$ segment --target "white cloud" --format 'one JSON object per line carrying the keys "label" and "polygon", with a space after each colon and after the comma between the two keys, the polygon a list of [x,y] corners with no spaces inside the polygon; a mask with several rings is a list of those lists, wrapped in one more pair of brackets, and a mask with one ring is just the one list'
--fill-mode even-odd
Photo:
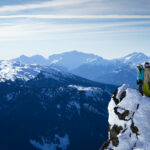
{"label": "white cloud", "polygon": [[62,0],[64,1],[60,0],[51,0],[53,1],[49,1],[36,4],[32,4],[16,5],[11,5],[0,7],[0,13],[8,12],[17,11],[27,10],[34,9],[44,8],[53,7],[62,7],[72,5],[80,4],[89,1],[87,0],[73,0],[75,1],[69,0]]}
{"label": "white cloud", "polygon": [[[88,15],[93,14],[138,14],[143,14],[143,12],[150,12],[150,4],[149,0],[144,0],[146,1],[145,3],[140,0],[125,0],[127,1],[121,0],[114,0],[116,1],[108,0],[48,0],[46,1],[44,0],[44,2],[38,3],[33,3],[18,5],[8,5],[0,7],[0,14],[10,13],[15,12],[20,13],[20,11],[29,10],[28,13],[33,14],[35,9],[41,9],[45,11],[43,12],[49,12],[52,14],[75,14],[73,15],[81,14],[79,15],[84,14]],[[45,9],[48,8],[47,10]]]}
{"label": "white cloud", "polygon": [[14,19],[19,18],[30,18],[34,19],[32,18],[39,19],[150,19],[150,15],[52,15],[46,14],[48,15],[44,14],[46,15],[41,14],[43,15],[14,15],[0,16],[0,19],[9,19],[16,18]]}
{"label": "white cloud", "polygon": [[[150,29],[150,27],[144,28],[140,26],[144,25],[150,25],[150,21],[148,20],[144,20],[146,21],[137,21],[121,22],[117,22],[119,21],[112,23],[113,22],[103,23],[86,23],[71,24],[73,23],[67,24],[60,24],[47,22],[43,23],[27,22],[16,22],[8,24],[1,24],[0,31],[0,39],[3,40],[15,40],[13,39],[25,40],[32,39],[30,40],[41,39],[55,39],[66,38],[64,37],[68,38],[68,36],[73,37],[76,35],[79,35],[77,36],[81,37],[81,35],[91,35],[99,33],[104,34],[116,32],[122,32],[126,31],[126,32],[130,31],[136,32],[145,30],[149,31]],[[137,26],[135,29],[135,25]],[[138,28],[139,25],[140,27]],[[130,28],[131,30],[128,29]]]}

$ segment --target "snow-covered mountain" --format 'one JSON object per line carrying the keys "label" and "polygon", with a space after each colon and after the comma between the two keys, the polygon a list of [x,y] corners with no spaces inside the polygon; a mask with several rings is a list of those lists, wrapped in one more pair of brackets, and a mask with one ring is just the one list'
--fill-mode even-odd
{"label": "snow-covered mountain", "polygon": [[110,127],[109,132],[109,138],[101,148],[101,150],[109,150],[113,149],[118,150],[149,150],[150,148],[150,134],[149,130],[150,120],[149,118],[150,114],[150,99],[149,97],[141,96],[141,95],[137,90],[129,88],[127,85],[122,85],[114,94],[110,102],[108,107],[109,115],[109,123]]}
{"label": "snow-covered mountain", "polygon": [[37,65],[25,65],[10,61],[2,61],[1,64],[0,80],[1,78],[0,87],[0,149],[5,150],[13,150],[11,149],[20,150],[48,150],[46,149],[55,150],[59,149],[62,150],[70,150],[83,149],[90,150],[99,148],[99,144],[102,144],[107,138],[107,133],[105,132],[108,128],[108,117],[107,108],[110,97],[116,87],[117,86],[103,84],[91,81],[77,76],[70,73],[64,72],[55,68],[45,67]]}
{"label": "snow-covered mountain", "polygon": [[110,84],[115,84],[120,85],[124,83],[129,84],[130,86],[135,88],[136,86],[136,78],[137,74],[136,65],[143,63],[147,61],[150,61],[150,57],[149,57],[142,53],[139,53],[135,52],[124,57],[117,59],[110,60],[106,60],[102,62],[95,62],[84,64],[77,68],[73,70],[72,69],[72,73],[83,77],[89,79],[96,81],[105,83]]}
{"label": "snow-covered mountain", "polygon": [[136,87],[136,80],[137,72],[136,67],[134,68],[129,65],[119,62],[120,63],[116,63],[112,62],[114,63],[104,64],[93,65],[87,64],[83,65],[74,70],[72,70],[72,73],[77,74],[75,75],[81,76],[85,78],[99,82],[101,82],[109,84],[113,84],[120,85],[124,83],[128,84],[133,87]]}
{"label": "snow-covered mountain", "polygon": [[[98,149],[100,144],[107,140],[108,120],[108,114],[107,109],[110,97],[116,87],[116,86],[94,82],[88,79],[101,81],[107,83],[120,84],[125,82],[133,85],[136,81],[136,69],[133,67],[136,60],[139,63],[149,60],[146,56],[144,60],[140,59],[141,54],[131,55],[125,58],[114,60],[106,60],[94,55],[81,53],[75,51],[61,55],[62,58],[57,61],[59,57],[55,55],[47,60],[42,64],[43,60],[40,56],[32,57],[35,61],[29,61],[27,56],[21,56],[20,60],[0,61],[0,144],[0,149],[5,150],[36,150],[34,149],[45,150],[49,149],[54,150],[60,149],[65,150],[73,150],[80,149],[93,150]],[[141,149],[142,144],[148,145],[144,150],[150,149],[147,141],[144,140],[150,135],[148,134],[145,135],[145,131],[139,123],[138,119],[147,122],[144,119],[149,117],[149,113],[148,109],[149,105],[149,98],[143,97],[134,89],[131,89],[124,85],[116,91],[109,105],[110,139],[106,142],[102,148],[123,150],[122,147],[126,141],[130,144],[128,149]],[[65,67],[77,75],[63,71]],[[144,127],[148,132],[148,124],[146,123]],[[147,113],[145,117],[143,111]],[[41,66],[35,63],[41,63]],[[47,63],[48,60],[52,60]],[[78,75],[83,77],[76,76]],[[84,77],[89,79],[82,78]]]}
{"label": "snow-covered mountain", "polygon": [[0,82],[4,82],[8,80],[13,81],[18,80],[23,81],[27,81],[35,78],[41,73],[47,78],[51,77],[57,80],[61,80],[62,81],[66,79],[64,78],[74,78],[75,76],[73,74],[62,71],[57,68],[45,66],[35,65],[37,64],[30,65],[26,64],[22,64],[18,62],[12,61],[1,61],[0,64]]}
{"label": "snow-covered mountain", "polygon": [[60,54],[53,55],[49,57],[49,60],[51,64],[57,64],[57,65],[66,67],[69,70],[71,70],[76,68],[80,66],[85,63],[89,63],[94,61],[98,61],[96,60],[99,59],[103,60],[102,58],[93,54],[88,54],[77,51],[70,51],[72,52],[68,52]]}
{"label": "snow-covered mountain", "polygon": [[145,54],[140,52],[138,53],[139,52],[136,52],[132,53],[126,56],[119,59],[120,61],[126,64],[128,64],[134,67],[138,64],[142,64],[147,61],[150,61],[150,57],[145,55]]}
{"label": "snow-covered mountain", "polygon": [[20,62],[23,64],[37,64],[47,66],[52,66],[56,68],[58,68],[65,71],[68,71],[79,76],[92,80],[109,84],[115,84],[120,85],[124,83],[128,84],[133,87],[135,88],[136,86],[136,65],[139,64],[143,63],[146,61],[150,61],[150,57],[145,55],[144,53],[137,53],[139,52],[132,53],[128,55],[118,59],[108,60],[96,55],[83,53],[78,51],[73,51],[69,52],[53,55],[46,59],[37,55],[32,57],[22,56],[14,60]]}
{"label": "snow-covered mountain", "polygon": [[37,55],[30,57],[26,57],[28,56],[23,55],[15,59],[12,60],[15,61],[25,64],[34,64],[50,66],[49,65],[61,66],[68,69],[69,70],[75,69],[76,68],[82,65],[82,64],[89,63],[96,61],[99,61],[104,59],[96,55],[92,54],[88,54],[77,51],[70,51],[72,52],[67,52],[59,54],[55,54],[48,57],[50,58],[47,59],[42,56],[38,55]]}
{"label": "snow-covered mountain", "polygon": [[31,64],[44,65],[49,65],[48,62],[48,60],[42,56],[40,55],[35,55],[30,57],[23,55],[22,55],[19,57],[12,60],[18,62],[22,64],[26,64],[31,65]]}
{"label": "snow-covered mountain", "polygon": [[24,80],[27,81],[31,79],[36,77],[40,72],[42,67],[35,65],[30,65],[22,64],[10,61],[1,61],[0,64],[0,82],[3,82],[7,80],[15,81],[16,79],[20,80]]}
{"label": "snow-covered mountain", "polygon": [[69,70],[76,69],[81,66],[86,64],[93,65],[111,64],[119,65],[119,63],[123,63],[129,65],[134,66],[138,64],[144,63],[146,61],[150,61],[150,57],[141,52],[136,52],[132,53],[120,58],[116,59],[108,60],[101,57],[97,55],[84,53],[83,52],[75,51],[69,51],[71,52],[66,52],[58,54],[51,55],[48,59],[40,55],[35,55],[30,57],[23,55],[15,59],[12,60],[15,61],[25,64],[29,64],[46,65],[55,65],[62,66],[68,69]]}
{"label": "snow-covered mountain", "polygon": [[58,54],[51,55],[48,59],[40,55],[35,55],[30,57],[23,55],[15,59],[12,60],[15,61],[19,62],[23,64],[33,64],[49,66],[50,65],[55,65],[64,67],[68,69],[69,70],[77,69],[79,67],[86,64],[93,65],[110,65],[108,64],[114,65],[118,65],[121,63],[126,64],[132,66],[143,63],[146,61],[150,61],[150,57],[141,52],[135,52],[120,58],[116,59],[108,60],[101,57],[97,55],[84,53],[83,52],[75,51],[69,51],[71,52],[66,52]]}

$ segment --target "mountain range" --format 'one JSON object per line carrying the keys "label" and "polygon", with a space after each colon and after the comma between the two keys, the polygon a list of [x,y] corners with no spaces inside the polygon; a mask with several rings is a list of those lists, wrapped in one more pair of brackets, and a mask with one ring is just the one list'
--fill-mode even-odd
{"label": "mountain range", "polygon": [[23,64],[11,61],[1,61],[0,80],[0,149],[5,150],[55,150],[74,150],[78,149],[80,150],[84,149],[89,150],[94,149],[98,149],[101,144],[108,138],[107,134],[108,126],[108,116],[107,107],[111,96],[116,87],[117,86],[109,85],[91,81],[53,67],[36,65]]}
{"label": "mountain range", "polygon": [[94,81],[110,84],[120,85],[124,83],[128,84],[132,87],[136,88],[136,77],[137,73],[136,69],[136,65],[143,63],[146,61],[150,61],[150,57],[145,55],[144,53],[139,53],[135,52],[123,57],[116,59],[108,60],[96,55],[92,54],[88,54],[77,51],[70,51],[72,52],[67,52],[59,54],[56,54],[51,56],[47,59],[42,56],[38,55],[32,56],[33,57],[28,57],[23,55],[18,58],[12,60],[12,61],[16,61],[21,63],[22,64],[27,64],[31,65],[32,64],[36,64],[46,66],[56,67],[60,69],[77,75]]}
{"label": "mountain range", "polygon": [[[26,150],[74,150],[79,149],[94,150],[98,149],[102,144],[105,141],[109,138],[107,132],[109,127],[107,107],[112,94],[119,84],[128,82],[127,83],[133,86],[136,79],[136,64],[146,61],[150,61],[149,57],[141,53],[134,53],[119,59],[107,60],[92,54],[87,54],[75,51],[51,56],[47,59],[42,56],[38,55],[30,57],[24,56],[11,60],[4,61],[0,61],[0,134],[0,149],[5,150],[21,150],[19,149]],[[104,83],[97,82],[95,81],[101,81]]]}

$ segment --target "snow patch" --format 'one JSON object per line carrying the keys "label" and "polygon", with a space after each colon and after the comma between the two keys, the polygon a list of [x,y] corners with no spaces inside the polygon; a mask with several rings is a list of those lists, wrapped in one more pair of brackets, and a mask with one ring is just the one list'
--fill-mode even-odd
{"label": "snow patch", "polygon": [[39,68],[32,65],[26,65],[10,61],[2,61],[0,64],[0,82],[5,82],[7,80],[16,81],[14,80],[19,79],[27,81],[36,77],[39,73],[41,69],[39,66]]}
{"label": "snow patch", "polygon": [[9,61],[1,61],[0,64],[0,82],[5,82],[7,80],[15,81],[17,79],[25,81],[27,81],[31,79],[33,79],[38,76],[39,73],[41,73],[43,74],[45,78],[52,78],[56,80],[65,80],[65,78],[72,78],[75,76],[70,73],[67,73],[58,69],[46,66],[42,66],[34,64],[30,65],[18,63],[19,62]]}
{"label": "snow patch", "polygon": [[58,150],[56,149],[66,150],[70,143],[68,134],[67,133],[64,137],[60,137],[60,136],[56,134],[54,139],[53,142],[48,142],[48,140],[46,139],[47,138],[41,137],[41,141],[43,142],[38,142],[34,140],[30,140],[30,142],[34,147],[39,149],[42,150]]}
{"label": "snow patch", "polygon": [[9,94],[7,94],[6,97],[7,101],[11,101],[13,98],[13,94],[11,93]]}
{"label": "snow patch", "polygon": [[98,58],[88,58],[87,57],[86,62],[89,63],[97,61]]}
{"label": "snow patch", "polygon": [[127,61],[131,59],[133,57],[131,56],[127,56],[129,57],[125,57],[126,62]]}
{"label": "snow patch", "polygon": [[72,108],[73,105],[76,109],[79,115],[80,115],[80,108],[81,108],[79,103],[77,103],[76,101],[72,101],[68,103],[67,107]]}
{"label": "snow patch", "polygon": [[98,109],[97,109],[91,105],[86,103],[82,105],[84,106],[84,107],[90,111],[94,113],[98,114],[102,116],[107,117],[105,113],[99,112]]}
{"label": "snow patch", "polygon": [[75,85],[69,85],[68,87],[77,89],[79,91],[84,91],[86,96],[89,97],[94,96],[92,95],[98,94],[102,95],[103,91],[101,88],[93,87],[86,87]]}
{"label": "snow patch", "polygon": [[51,62],[51,64],[55,64],[62,60],[62,57],[58,58],[60,59],[56,59]]}

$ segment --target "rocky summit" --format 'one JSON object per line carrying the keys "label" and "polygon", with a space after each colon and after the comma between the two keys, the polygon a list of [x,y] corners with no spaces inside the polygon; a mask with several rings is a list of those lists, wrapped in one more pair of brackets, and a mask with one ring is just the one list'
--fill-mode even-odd
{"label": "rocky summit", "polygon": [[109,115],[109,138],[103,145],[100,149],[101,150],[149,150],[150,148],[150,138],[149,140],[150,134],[149,129],[150,121],[149,116],[150,118],[150,98],[148,97],[142,96],[137,90],[129,88],[127,85],[123,85],[115,91],[114,95],[113,95],[108,107]]}

